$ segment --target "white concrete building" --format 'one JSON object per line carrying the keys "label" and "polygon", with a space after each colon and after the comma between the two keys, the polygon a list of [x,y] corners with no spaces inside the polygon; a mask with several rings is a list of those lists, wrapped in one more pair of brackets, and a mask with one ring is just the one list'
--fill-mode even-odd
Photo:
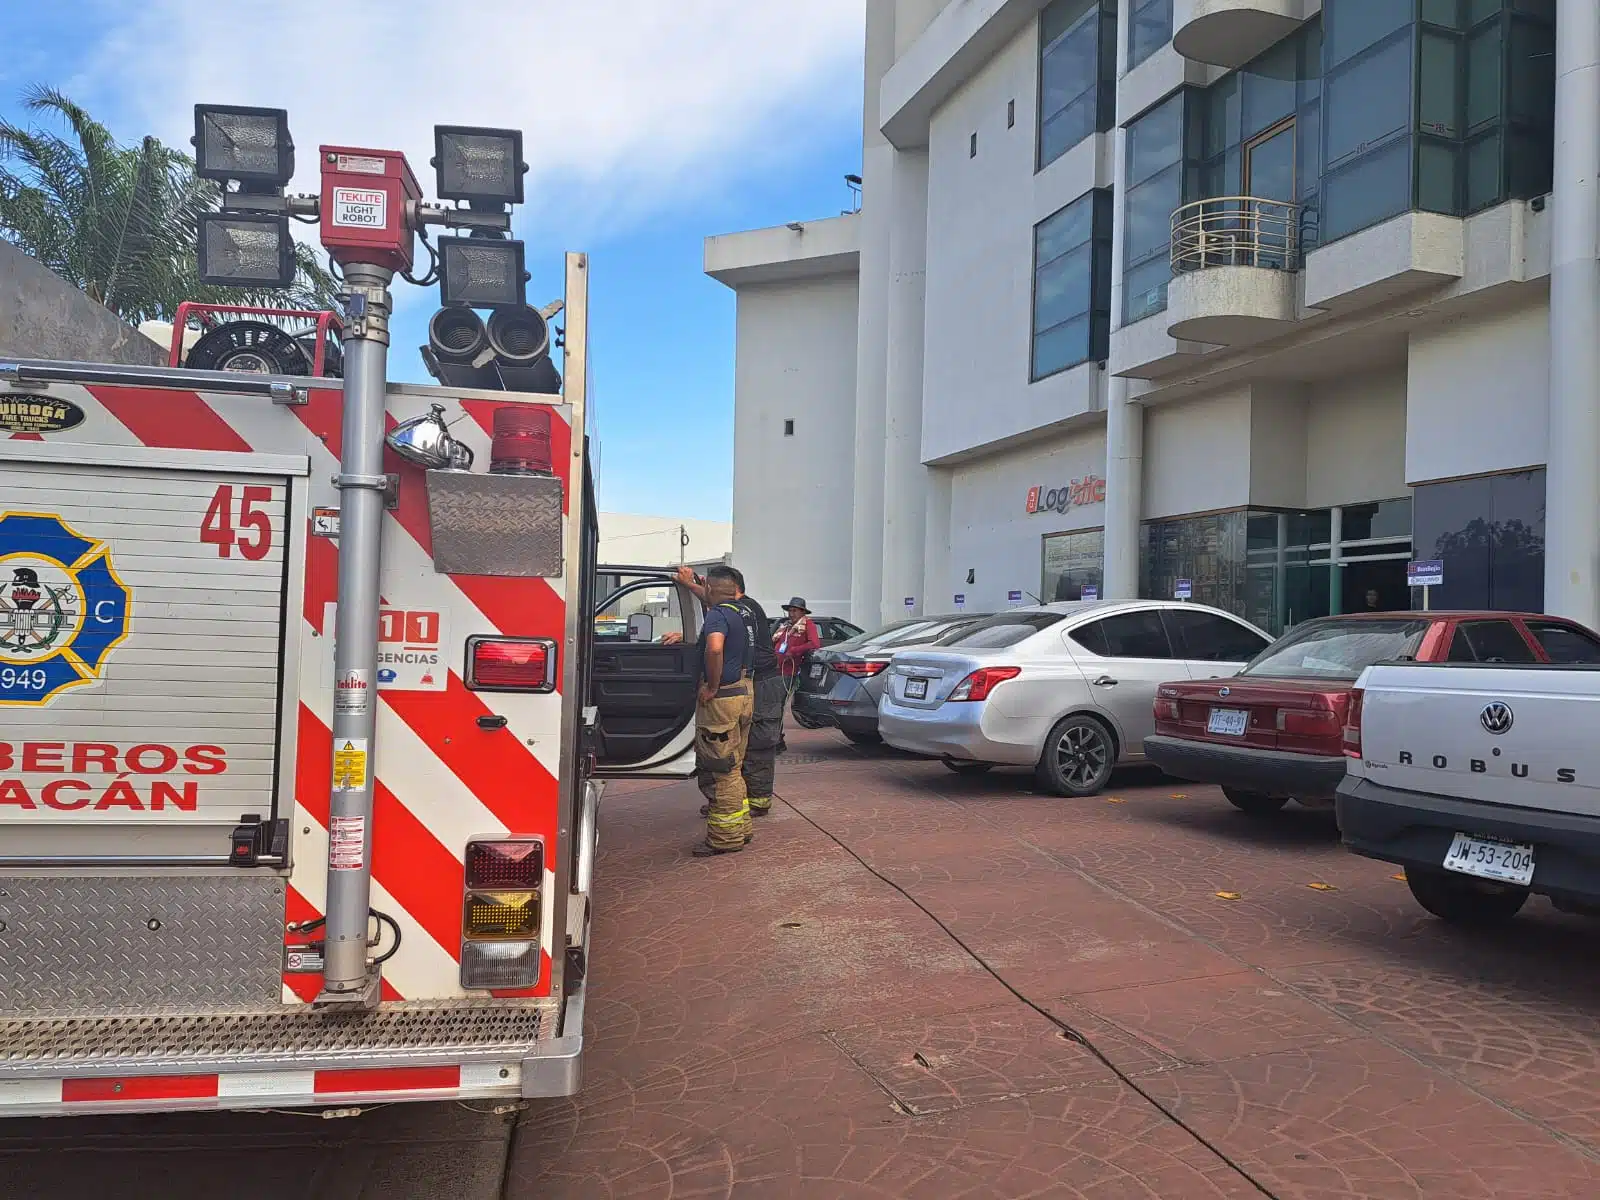
{"label": "white concrete building", "polygon": [[1276,631],[1315,614],[1422,603],[1405,581],[1408,559],[1444,561],[1432,606],[1543,609],[1600,625],[1600,182],[1600,5],[1581,0],[867,0],[862,213],[708,240],[706,270],[739,293],[734,553],[747,573],[842,601],[858,624],[919,612],[1000,608],[1020,597],[1171,596],[1185,580],[1195,600],[1219,604]]}

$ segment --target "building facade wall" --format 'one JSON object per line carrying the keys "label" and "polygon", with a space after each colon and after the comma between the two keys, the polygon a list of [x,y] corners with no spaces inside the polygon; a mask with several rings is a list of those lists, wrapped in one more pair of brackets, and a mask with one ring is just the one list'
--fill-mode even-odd
{"label": "building facade wall", "polygon": [[805,596],[818,613],[847,616],[850,608],[852,489],[855,425],[857,283],[851,276],[750,286],[738,294],[735,394],[733,561],[745,573],[748,591],[766,604],[769,597]]}

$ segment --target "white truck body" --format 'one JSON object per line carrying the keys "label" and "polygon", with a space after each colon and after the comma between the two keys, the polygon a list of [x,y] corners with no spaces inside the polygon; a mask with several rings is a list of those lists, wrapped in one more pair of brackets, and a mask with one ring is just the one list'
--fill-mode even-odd
{"label": "white truck body", "polygon": [[1338,796],[1339,823],[1345,843],[1358,853],[1405,865],[1417,891],[1416,879],[1548,894],[1565,907],[1587,907],[1600,901],[1600,676],[1600,669],[1586,666],[1393,663],[1369,667],[1358,680],[1358,712],[1346,736],[1349,770]]}

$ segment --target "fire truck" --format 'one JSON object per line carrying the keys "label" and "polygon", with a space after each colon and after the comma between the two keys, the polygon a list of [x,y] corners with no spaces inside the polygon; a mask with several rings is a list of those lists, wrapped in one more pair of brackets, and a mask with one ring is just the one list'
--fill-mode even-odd
{"label": "fire truck", "polygon": [[[391,384],[371,369],[388,297],[346,256],[353,296],[338,322],[315,322],[315,339],[343,327],[343,374],[275,375],[257,359],[231,370],[0,361],[0,1116],[368,1104],[415,1100],[517,1101],[578,1090],[602,780],[623,775],[683,776],[691,772],[696,649],[650,637],[649,603],[692,629],[696,600],[664,570],[606,568],[616,583],[599,597],[596,518],[586,425],[588,261],[566,255],[562,372],[517,358],[498,387],[483,375],[493,356],[458,357],[476,386]],[[477,318],[457,303],[429,340],[447,355]],[[597,612],[624,613],[621,637],[595,637]],[[550,392],[506,390],[504,378],[554,380]],[[324,151],[330,167],[340,155],[388,165],[385,152]],[[306,361],[334,361],[319,343]]]}

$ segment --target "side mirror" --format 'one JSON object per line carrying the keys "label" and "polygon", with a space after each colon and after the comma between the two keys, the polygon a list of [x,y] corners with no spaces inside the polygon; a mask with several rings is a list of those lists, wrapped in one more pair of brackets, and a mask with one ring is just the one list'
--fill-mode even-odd
{"label": "side mirror", "polygon": [[639,612],[631,615],[628,619],[628,630],[629,640],[633,642],[653,642],[653,617],[650,613]]}

